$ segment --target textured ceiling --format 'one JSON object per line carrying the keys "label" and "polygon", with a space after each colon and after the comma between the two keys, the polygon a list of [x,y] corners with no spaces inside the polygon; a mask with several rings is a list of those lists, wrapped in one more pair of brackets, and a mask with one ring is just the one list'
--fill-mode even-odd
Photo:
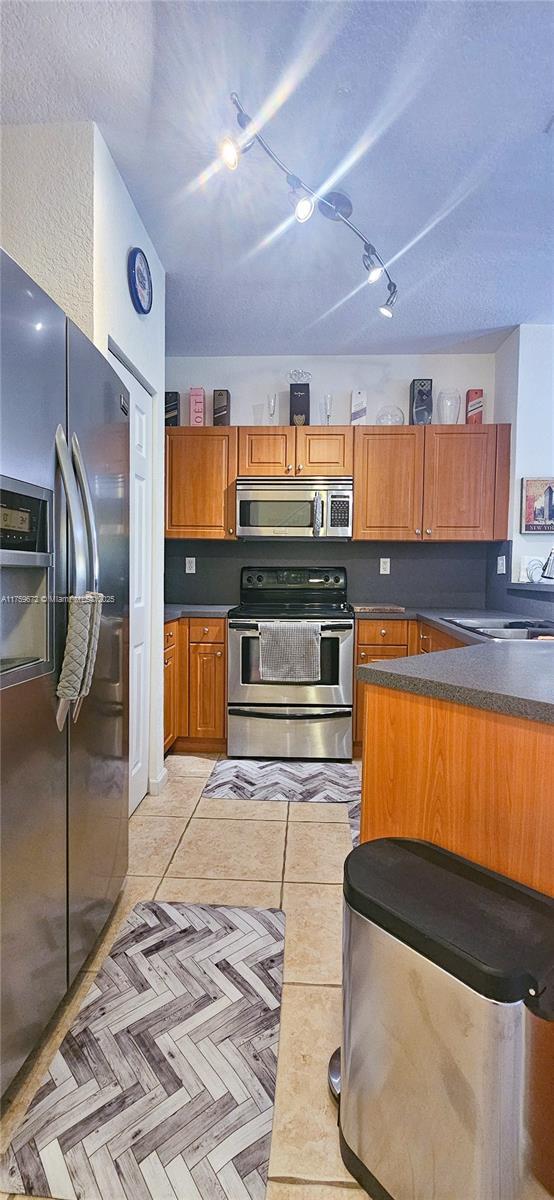
{"label": "textured ceiling", "polygon": [[[167,270],[167,349],[169,354],[318,354],[495,349],[513,324],[554,321],[553,272],[554,252],[553,93],[554,6],[548,2],[373,2],[297,3],[293,0],[97,3],[31,3],[2,4],[3,73],[2,120],[9,122],[95,120],[103,133]],[[387,260],[400,291],[394,321],[379,318],[380,285],[362,287],[361,246],[348,231],[316,215],[304,226],[289,222],[281,234],[261,245],[290,215],[286,182],[257,146],[244,156],[236,173],[217,170],[199,187],[190,186],[212,161],[222,133],[234,130],[233,89],[253,114],[268,100],[274,110],[263,131],[279,155],[316,187],[333,175],[353,198],[353,218]]]}

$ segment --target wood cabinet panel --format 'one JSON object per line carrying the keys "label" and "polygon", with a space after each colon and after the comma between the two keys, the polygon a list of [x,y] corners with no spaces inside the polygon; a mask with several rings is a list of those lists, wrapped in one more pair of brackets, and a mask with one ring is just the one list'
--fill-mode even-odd
{"label": "wood cabinet panel", "polygon": [[295,447],[295,428],[288,426],[262,427],[258,426],[248,427],[239,428],[238,472],[240,476],[293,476],[296,464]]}
{"label": "wood cabinet panel", "polygon": [[366,685],[362,815],[362,840],[381,837],[408,837],[428,840],[541,891],[554,896],[552,865],[554,858],[554,819],[550,783],[554,775],[554,726],[400,691]]}
{"label": "wood cabinet panel", "polygon": [[176,670],[177,662],[176,651],[172,649],[164,651],[164,752],[168,750],[175,740],[177,735],[176,723],[177,713],[177,685]]}
{"label": "wood cabinet panel", "polygon": [[408,541],[421,540],[423,495],[424,428],[420,426],[394,428],[366,426],[356,428],[354,436],[354,538],[358,540],[399,540]]}
{"label": "wood cabinet panel", "polygon": [[353,428],[349,426],[318,427],[313,426],[296,428],[296,474],[304,476],[340,476],[353,474]]}
{"label": "wood cabinet panel", "polygon": [[372,644],[378,647],[382,644],[395,646],[407,644],[408,636],[408,620],[362,619],[357,622],[358,638],[358,643]]}
{"label": "wood cabinet panel", "polygon": [[224,642],[225,638],[225,618],[220,618],[207,617],[205,618],[190,618],[190,643],[203,643]]}
{"label": "wood cabinet panel", "polygon": [[508,536],[508,524],[510,489],[510,466],[511,428],[510,424],[501,424],[496,426],[497,433],[496,438],[496,461],[494,523],[493,536],[494,540],[505,540]]}
{"label": "wood cabinet panel", "polygon": [[426,426],[425,431],[425,450],[423,532],[423,540],[491,540],[494,532],[497,427],[493,425],[454,426]]}
{"label": "wood cabinet panel", "polygon": [[[372,662],[408,656],[407,646],[379,646],[363,644],[359,644],[357,652],[357,665],[367,665]],[[364,735],[364,701],[366,685],[356,680],[355,699],[354,742],[361,743]]]}
{"label": "wood cabinet panel", "polygon": [[190,648],[189,682],[190,688],[189,732],[191,738],[214,739],[223,738],[225,734],[225,664],[224,645],[216,643],[207,645],[191,643]]}
{"label": "wood cabinet panel", "polygon": [[419,638],[419,653],[429,653],[457,648],[467,648],[467,644],[457,639],[453,636],[446,632],[438,629],[422,621],[418,622]]}
{"label": "wood cabinet panel", "polygon": [[178,622],[177,646],[176,697],[176,725],[177,737],[188,737],[189,731],[189,618],[181,618]]}
{"label": "wood cabinet panel", "polygon": [[206,427],[200,428],[179,427],[166,430],[166,537],[228,539],[234,537],[235,511],[235,483],[237,471],[237,427]]}

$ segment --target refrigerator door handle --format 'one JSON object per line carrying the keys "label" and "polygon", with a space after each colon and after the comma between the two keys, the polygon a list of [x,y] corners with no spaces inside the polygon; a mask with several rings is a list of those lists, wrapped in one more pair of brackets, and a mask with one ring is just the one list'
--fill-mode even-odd
{"label": "refrigerator door handle", "polygon": [[[56,453],[66,499],[73,546],[73,595],[78,596],[83,595],[87,592],[88,562],[83,516],[79,494],[63,426],[59,423],[55,436]],[[59,730],[62,731],[70,708],[70,701],[59,698],[56,714],[56,722]]]}
{"label": "refrigerator door handle", "polygon": [[72,456],[79,487],[82,495],[89,551],[89,559],[92,575],[90,590],[97,592],[99,588],[99,566],[98,541],[92,499],[89,482],[83,457],[77,435],[74,433],[72,437]]}

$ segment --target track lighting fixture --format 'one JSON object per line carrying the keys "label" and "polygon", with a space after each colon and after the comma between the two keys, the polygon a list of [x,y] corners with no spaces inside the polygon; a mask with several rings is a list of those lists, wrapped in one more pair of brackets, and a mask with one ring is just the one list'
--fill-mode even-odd
{"label": "track lighting fixture", "polygon": [[393,314],[393,308],[397,299],[397,290],[396,285],[389,280],[388,291],[389,292],[387,300],[385,304],[379,307],[379,313],[386,318],[392,318]]}
{"label": "track lighting fixture", "polygon": [[382,276],[384,272],[384,266],[379,257],[374,247],[366,243],[362,260],[365,268],[368,272],[368,282],[372,284],[378,281]]}
{"label": "track lighting fixture", "polygon": [[220,151],[221,158],[225,166],[232,171],[236,170],[239,164],[240,156],[240,149],[236,141],[231,136],[225,136],[221,142]]}
{"label": "track lighting fixture", "polygon": [[374,247],[351,221],[352,205],[350,198],[340,191],[333,191],[319,195],[298,176],[290,172],[287,166],[275,153],[261,134],[256,131],[251,118],[244,109],[237,94],[233,92],[230,97],[237,113],[237,123],[242,131],[253,130],[250,140],[237,142],[229,136],[225,137],[221,145],[221,158],[229,170],[236,170],[242,152],[246,151],[256,142],[273,162],[285,175],[290,188],[290,199],[296,220],[303,224],[314,214],[316,203],[320,213],[327,218],[345,224],[364,245],[363,265],[368,274],[368,282],[373,284],[385,276],[388,286],[387,300],[378,310],[383,317],[391,318],[398,293],[396,285],[391,278],[383,260]]}

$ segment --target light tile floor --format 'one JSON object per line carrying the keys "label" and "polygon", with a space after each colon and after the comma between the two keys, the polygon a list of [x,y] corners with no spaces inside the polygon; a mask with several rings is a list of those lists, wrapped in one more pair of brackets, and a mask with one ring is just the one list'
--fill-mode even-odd
{"label": "light tile floor", "polygon": [[131,819],[129,876],[112,918],[38,1050],[8,1095],[10,1102],[2,1123],[2,1145],[6,1144],[35,1091],[50,1057],[61,1041],[128,912],[140,899],[180,900],[199,903],[253,905],[284,908],[287,919],[282,1019],[275,1112],[267,1200],[345,1200],[345,1195],[365,1195],[345,1169],[339,1155],[336,1109],[327,1091],[327,1062],[340,1040],[342,864],[352,845],[346,806],[200,800],[201,793],[215,762],[216,756],[169,756],[170,783],[160,796],[146,798]]}

